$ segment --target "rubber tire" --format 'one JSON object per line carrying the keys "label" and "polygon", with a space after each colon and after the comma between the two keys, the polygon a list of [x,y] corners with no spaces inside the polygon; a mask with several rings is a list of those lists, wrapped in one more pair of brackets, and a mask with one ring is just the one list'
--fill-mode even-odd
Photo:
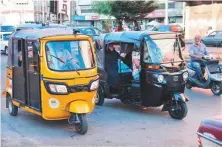
{"label": "rubber tire", "polygon": [[9,47],[5,46],[5,54],[8,55],[8,48]]}
{"label": "rubber tire", "polygon": [[191,83],[189,80],[187,81],[186,81],[185,85],[187,89],[191,89],[192,88]]}
{"label": "rubber tire", "polygon": [[86,134],[86,133],[88,129],[88,125],[87,121],[86,116],[85,114],[77,114],[79,118],[80,122],[80,124],[74,124],[75,126],[76,131],[80,134],[82,135]]}
{"label": "rubber tire", "polygon": [[179,106],[180,104],[181,109],[180,113],[176,115],[175,116],[174,111],[171,111],[171,106],[168,111],[170,116],[175,119],[177,119],[181,120],[185,118],[188,112],[188,109],[186,103],[181,101],[176,102],[178,103]]}
{"label": "rubber tire", "polygon": [[[11,98],[9,97],[7,98],[8,102],[8,110],[10,115],[13,116],[17,116],[18,112],[18,107],[13,104]],[[12,109],[10,111],[10,104],[11,106]]]}
{"label": "rubber tire", "polygon": [[[220,96],[222,93],[222,83],[218,83],[220,88],[220,91],[217,93],[216,94],[212,88],[213,86],[211,88],[212,93],[216,96]],[[214,82],[213,84],[215,84]]]}
{"label": "rubber tire", "polygon": [[104,99],[105,99],[104,95],[104,91],[102,87],[103,86],[99,86],[97,93],[97,96],[99,100],[96,102],[96,105],[102,106],[104,103]]}

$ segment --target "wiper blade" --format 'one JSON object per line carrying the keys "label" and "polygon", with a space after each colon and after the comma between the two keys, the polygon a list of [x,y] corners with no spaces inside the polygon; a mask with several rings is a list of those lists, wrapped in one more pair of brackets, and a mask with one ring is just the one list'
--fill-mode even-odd
{"label": "wiper blade", "polygon": [[60,62],[65,63],[64,61],[57,57],[51,54],[49,55],[59,60]]}

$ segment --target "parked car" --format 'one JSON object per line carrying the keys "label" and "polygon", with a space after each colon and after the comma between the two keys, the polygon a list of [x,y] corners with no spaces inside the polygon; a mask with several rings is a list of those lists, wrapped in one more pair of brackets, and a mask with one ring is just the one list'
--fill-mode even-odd
{"label": "parked car", "polygon": [[0,27],[0,32],[14,32],[15,31],[15,27],[11,25],[3,25],[1,26]]}
{"label": "parked car", "polygon": [[211,118],[205,119],[202,121],[197,131],[198,141],[198,143],[199,147],[206,147],[204,146],[213,147],[222,146],[222,115],[218,116],[216,116]]}
{"label": "parked car", "polygon": [[184,32],[183,28],[179,25],[175,24],[165,25],[161,24],[159,25],[158,25],[153,28],[152,27],[152,31],[165,32],[178,32],[183,33]]}
{"label": "parked car", "polygon": [[209,34],[209,35],[202,38],[202,42],[206,45],[219,46],[221,46],[222,48],[222,30],[217,30],[219,31],[215,31]]}
{"label": "parked car", "polygon": [[93,36],[98,36],[103,33],[102,31],[95,27],[74,27],[73,29],[77,30],[78,31],[83,34]]}
{"label": "parked car", "polygon": [[8,43],[10,36],[12,33],[13,32],[0,32],[0,51],[6,53],[4,54],[8,54]]}

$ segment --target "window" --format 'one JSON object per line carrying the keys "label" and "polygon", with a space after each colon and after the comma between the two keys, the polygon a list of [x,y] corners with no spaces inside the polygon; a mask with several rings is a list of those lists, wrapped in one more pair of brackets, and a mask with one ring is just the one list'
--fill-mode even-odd
{"label": "window", "polygon": [[81,13],[93,13],[93,10],[91,9],[83,9],[82,8]]}
{"label": "window", "polygon": [[183,60],[180,57],[180,52],[179,48],[178,41],[175,40],[177,39],[171,38],[173,39],[169,39],[165,38],[167,39],[159,39],[147,40],[146,43],[148,47],[148,52],[150,59],[146,62],[149,63],[159,63],[166,62],[179,61]]}
{"label": "window", "polygon": [[8,41],[10,38],[11,34],[3,34],[1,38],[3,41]]}
{"label": "window", "polygon": [[28,58],[28,69],[35,72],[40,72],[39,63],[39,58],[38,53],[40,49],[38,48],[40,47],[38,42],[29,42],[31,41],[27,42]]}
{"label": "window", "polygon": [[218,32],[213,32],[208,35],[211,36],[211,37],[216,35],[217,33]]}
{"label": "window", "polygon": [[22,45],[22,40],[18,40],[18,44],[14,44],[17,45],[18,49],[18,57],[17,62],[18,60],[18,66],[21,67],[23,66],[23,58]]}
{"label": "window", "polygon": [[13,26],[0,26],[0,32],[14,32],[15,31],[15,27]]}
{"label": "window", "polygon": [[71,71],[75,70],[86,69],[91,68],[95,66],[94,60],[91,47],[90,42],[86,40],[81,40],[83,41],[55,41],[47,42],[46,45],[46,51],[48,66],[50,69],[58,71]]}

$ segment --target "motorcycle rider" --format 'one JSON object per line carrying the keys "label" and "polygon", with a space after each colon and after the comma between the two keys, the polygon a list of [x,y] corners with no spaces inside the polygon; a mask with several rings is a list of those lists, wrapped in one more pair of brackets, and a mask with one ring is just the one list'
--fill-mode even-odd
{"label": "motorcycle rider", "polygon": [[196,35],[194,39],[194,43],[190,46],[189,53],[191,58],[191,62],[192,66],[196,69],[197,74],[200,80],[203,80],[204,79],[202,73],[201,68],[201,64],[200,60],[201,60],[203,56],[209,55],[209,53],[206,47],[202,42],[201,44],[201,39],[202,39],[200,35]]}

